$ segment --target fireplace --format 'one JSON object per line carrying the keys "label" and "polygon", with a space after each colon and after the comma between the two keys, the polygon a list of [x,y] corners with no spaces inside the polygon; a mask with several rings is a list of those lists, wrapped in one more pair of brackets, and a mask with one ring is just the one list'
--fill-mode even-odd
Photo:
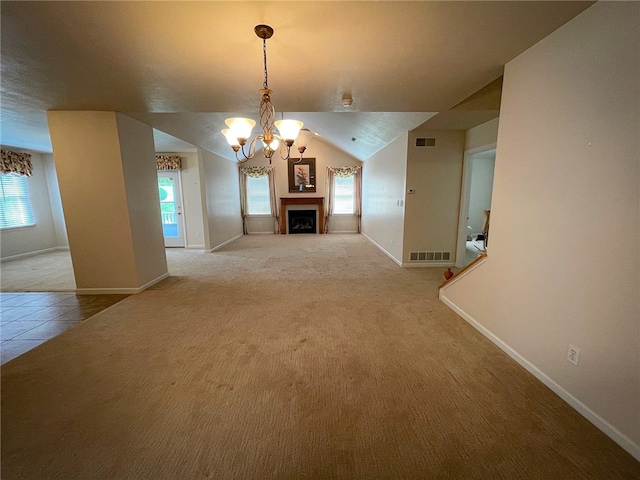
{"label": "fireplace", "polygon": [[288,234],[300,234],[309,233],[313,234],[317,233],[316,220],[316,210],[288,210],[288,227],[289,225]]}
{"label": "fireplace", "polygon": [[291,212],[311,211],[300,207],[316,207],[312,212],[314,221],[316,223],[316,227],[313,233],[319,233],[323,233],[324,209],[323,211],[323,197],[281,197],[280,230],[282,234],[293,233],[312,233],[311,231],[303,232],[292,232],[289,220]]}

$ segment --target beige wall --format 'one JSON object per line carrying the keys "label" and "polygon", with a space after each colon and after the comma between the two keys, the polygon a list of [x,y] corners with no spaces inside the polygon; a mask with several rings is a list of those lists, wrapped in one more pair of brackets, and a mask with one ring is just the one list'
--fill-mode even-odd
{"label": "beige wall", "polygon": [[[289,193],[288,184],[288,163],[276,156],[272,159],[272,163],[275,167],[279,194],[278,197],[326,197],[326,166],[341,166],[362,165],[362,162],[318,138],[313,138],[310,143],[302,158],[316,158],[316,193]],[[357,232],[356,218],[352,216],[339,215],[331,217],[331,232]],[[249,233],[273,233],[273,220],[269,217],[250,217],[247,222]],[[268,160],[258,154],[251,160],[244,165],[268,165]],[[294,157],[299,158],[298,151]]]}
{"label": "beige wall", "polygon": [[[415,193],[406,195],[404,242],[403,262],[409,262],[411,252],[451,252],[451,261],[442,264],[452,265],[456,252],[461,183],[465,141],[465,131],[429,131],[415,130],[409,133],[407,164],[407,191],[412,188]],[[415,147],[415,139],[419,137],[435,138],[436,145],[432,147]]]}
{"label": "beige wall", "polygon": [[402,135],[389,145],[374,155],[365,162],[363,169],[362,233],[365,235],[398,264],[402,264],[403,237],[405,217],[405,210],[404,206],[407,171],[407,151],[408,133]]}
{"label": "beige wall", "polygon": [[482,147],[496,144],[499,122],[499,118],[496,118],[466,131],[465,140],[465,151],[473,150]]}
{"label": "beige wall", "polygon": [[495,164],[495,154],[489,156],[479,155],[470,159],[471,177],[471,182],[469,194],[470,199],[467,225],[471,227],[470,233],[477,234],[482,232],[482,228],[484,224],[484,210],[491,210],[491,202]]}
{"label": "beige wall", "polygon": [[[486,263],[444,290],[442,298],[640,460],[640,250],[637,243],[640,236],[640,75],[640,3],[601,1],[506,65],[492,204],[491,242]],[[566,361],[569,343],[581,349],[578,367]]]}
{"label": "beige wall", "polygon": [[238,168],[236,163],[225,159],[203,149],[198,149],[199,158],[203,162],[204,182],[206,193],[206,208],[204,212],[206,216],[205,249],[210,250],[215,249],[243,234],[240,210]]}
{"label": "beige wall", "polygon": [[77,112],[49,111],[48,116],[49,125],[77,288],[81,293],[136,292],[150,282],[162,277],[166,272],[156,181],[152,132],[151,127],[113,112]]}
{"label": "beige wall", "polygon": [[35,218],[36,226],[3,230],[0,233],[0,256],[4,258],[50,249],[60,246],[56,233],[56,225],[49,196],[49,184],[47,164],[47,155],[27,150],[3,146],[2,148],[18,152],[31,153],[32,164],[34,168],[33,175],[26,178]]}
{"label": "beige wall", "polygon": [[130,226],[137,273],[137,286],[145,285],[167,274],[167,268],[158,192],[155,152],[152,128],[136,120],[121,114],[116,114],[121,160],[124,176]]}
{"label": "beige wall", "polygon": [[56,170],[52,154],[41,154],[45,167],[50,203],[53,217],[56,236],[58,246],[64,247],[68,247],[68,241],[65,222]]}

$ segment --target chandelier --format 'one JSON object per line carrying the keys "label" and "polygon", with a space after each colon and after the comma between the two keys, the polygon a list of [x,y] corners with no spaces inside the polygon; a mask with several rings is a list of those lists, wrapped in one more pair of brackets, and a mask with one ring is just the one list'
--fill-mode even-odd
{"label": "chandelier", "polygon": [[[267,25],[258,25],[253,29],[257,36],[263,40],[264,77],[263,88],[259,90],[262,95],[259,109],[260,125],[263,131],[250,142],[247,151],[245,147],[256,123],[254,120],[246,118],[229,118],[224,121],[229,128],[221,131],[234,151],[238,162],[242,163],[254,157],[258,141],[262,142],[262,154],[269,159],[269,163],[277,150],[282,160],[289,160],[291,152],[291,148],[295,143],[300,156],[299,162],[313,134],[309,129],[302,129],[303,123],[296,120],[282,119],[275,122],[275,109],[271,102],[270,95],[272,91],[268,86],[267,54],[266,41],[273,35],[274,29]],[[275,134],[274,127],[279,132]]]}

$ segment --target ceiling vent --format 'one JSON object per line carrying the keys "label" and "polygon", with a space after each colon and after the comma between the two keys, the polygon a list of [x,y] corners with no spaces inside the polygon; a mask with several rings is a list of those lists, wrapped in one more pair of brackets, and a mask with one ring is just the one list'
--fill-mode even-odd
{"label": "ceiling vent", "polygon": [[416,146],[419,147],[426,147],[424,146],[431,147],[435,147],[435,138],[417,138],[416,141]]}

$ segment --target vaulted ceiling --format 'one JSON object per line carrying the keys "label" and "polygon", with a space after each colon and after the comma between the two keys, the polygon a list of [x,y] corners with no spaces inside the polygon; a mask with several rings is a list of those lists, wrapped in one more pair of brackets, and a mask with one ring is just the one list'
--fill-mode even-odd
{"label": "vaulted ceiling", "polygon": [[[594,3],[575,1],[471,1],[378,1],[328,2],[208,1],[147,1],[23,2],[1,1],[1,144],[51,152],[46,110],[103,110],[123,112],[157,129],[158,150],[181,149],[194,144],[232,160],[233,154],[220,133],[226,117],[241,115],[258,119],[259,90],[263,84],[262,41],[253,33],[254,25],[265,23],[275,28],[274,36],[267,41],[269,83],[278,117],[299,119],[322,139],[363,161],[408,130],[419,127],[437,129],[466,129],[498,115],[477,93],[500,77],[506,63]],[[353,97],[353,105],[345,109],[342,104],[343,94]]]}

